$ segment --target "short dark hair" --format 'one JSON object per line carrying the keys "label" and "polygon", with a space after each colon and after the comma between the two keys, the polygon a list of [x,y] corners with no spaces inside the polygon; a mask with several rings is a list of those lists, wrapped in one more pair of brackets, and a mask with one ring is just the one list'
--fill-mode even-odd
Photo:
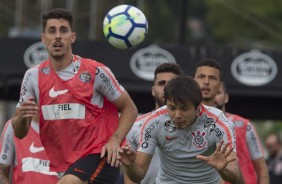
{"label": "short dark hair", "polygon": [[202,93],[198,83],[191,77],[185,74],[180,75],[174,79],[170,80],[164,89],[164,95],[167,101],[168,100],[174,100],[174,102],[179,102],[183,104],[186,104],[187,102],[191,102],[194,104],[195,108],[199,106],[202,102]]}
{"label": "short dark hair", "polygon": [[48,19],[64,19],[68,21],[71,28],[72,30],[73,18],[72,13],[69,11],[65,9],[61,8],[55,8],[44,14],[43,13],[42,19],[43,33],[45,30],[46,24]]}
{"label": "short dark hair", "polygon": [[220,81],[222,81],[223,75],[222,71],[222,67],[220,63],[217,60],[213,59],[203,59],[196,65],[194,74],[195,74],[197,69],[202,66],[207,66],[215,68],[219,70],[220,74]]}
{"label": "short dark hair", "polygon": [[162,63],[164,64],[160,64],[155,70],[154,75],[154,82],[156,79],[156,75],[160,73],[164,73],[168,72],[173,73],[176,75],[179,75],[183,73],[183,70],[182,69],[178,64],[174,63]]}

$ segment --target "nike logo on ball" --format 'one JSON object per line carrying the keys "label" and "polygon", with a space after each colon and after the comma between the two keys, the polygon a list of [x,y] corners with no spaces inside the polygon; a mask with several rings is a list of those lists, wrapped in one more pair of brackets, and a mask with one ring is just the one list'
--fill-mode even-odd
{"label": "nike logo on ball", "polygon": [[52,97],[53,97],[53,98],[66,93],[68,92],[68,89],[61,90],[55,91],[54,89],[54,85],[49,92],[49,96]]}
{"label": "nike logo on ball", "polygon": [[36,147],[34,146],[34,142],[31,142],[33,143],[29,146],[31,147],[29,148],[31,153],[37,153],[43,151],[44,151],[44,147]]}

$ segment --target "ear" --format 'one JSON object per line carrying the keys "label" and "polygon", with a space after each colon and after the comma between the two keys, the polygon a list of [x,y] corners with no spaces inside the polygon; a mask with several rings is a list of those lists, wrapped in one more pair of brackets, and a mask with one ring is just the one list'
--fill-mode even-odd
{"label": "ear", "polygon": [[224,102],[226,105],[229,101],[229,94],[226,93],[225,96]]}
{"label": "ear", "polygon": [[200,103],[196,109],[196,115],[199,116],[199,113],[200,115],[202,105]]}
{"label": "ear", "polygon": [[43,33],[41,35],[41,42],[45,44],[45,37]]}
{"label": "ear", "polygon": [[76,34],[77,33],[73,32],[71,38],[71,43],[74,43],[76,40]]}
{"label": "ear", "polygon": [[155,86],[152,86],[151,92],[153,97],[155,97]]}
{"label": "ear", "polygon": [[224,85],[223,81],[221,81],[219,85],[219,89],[223,89]]}

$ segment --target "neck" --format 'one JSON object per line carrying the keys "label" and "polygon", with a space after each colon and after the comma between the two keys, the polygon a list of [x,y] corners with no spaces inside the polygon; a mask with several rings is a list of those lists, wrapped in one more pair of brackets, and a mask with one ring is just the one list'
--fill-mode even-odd
{"label": "neck", "polygon": [[72,54],[68,54],[67,56],[59,58],[55,58],[51,56],[49,56],[49,60],[51,64],[51,67],[56,71],[60,71],[68,67],[71,63],[73,59],[73,55]]}
{"label": "neck", "polygon": [[214,100],[204,100],[201,102],[205,105],[209,106],[213,106],[214,108],[215,105]]}

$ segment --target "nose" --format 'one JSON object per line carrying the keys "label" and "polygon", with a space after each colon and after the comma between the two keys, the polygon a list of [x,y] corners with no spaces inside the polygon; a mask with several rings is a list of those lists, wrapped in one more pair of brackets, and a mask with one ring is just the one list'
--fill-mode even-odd
{"label": "nose", "polygon": [[204,79],[204,83],[207,84],[209,83],[209,81],[208,77],[205,77]]}
{"label": "nose", "polygon": [[180,110],[176,110],[174,116],[174,118],[179,119],[182,117],[182,114]]}
{"label": "nose", "polygon": [[56,39],[59,38],[61,38],[61,34],[60,31],[57,31],[55,37],[56,35]]}

